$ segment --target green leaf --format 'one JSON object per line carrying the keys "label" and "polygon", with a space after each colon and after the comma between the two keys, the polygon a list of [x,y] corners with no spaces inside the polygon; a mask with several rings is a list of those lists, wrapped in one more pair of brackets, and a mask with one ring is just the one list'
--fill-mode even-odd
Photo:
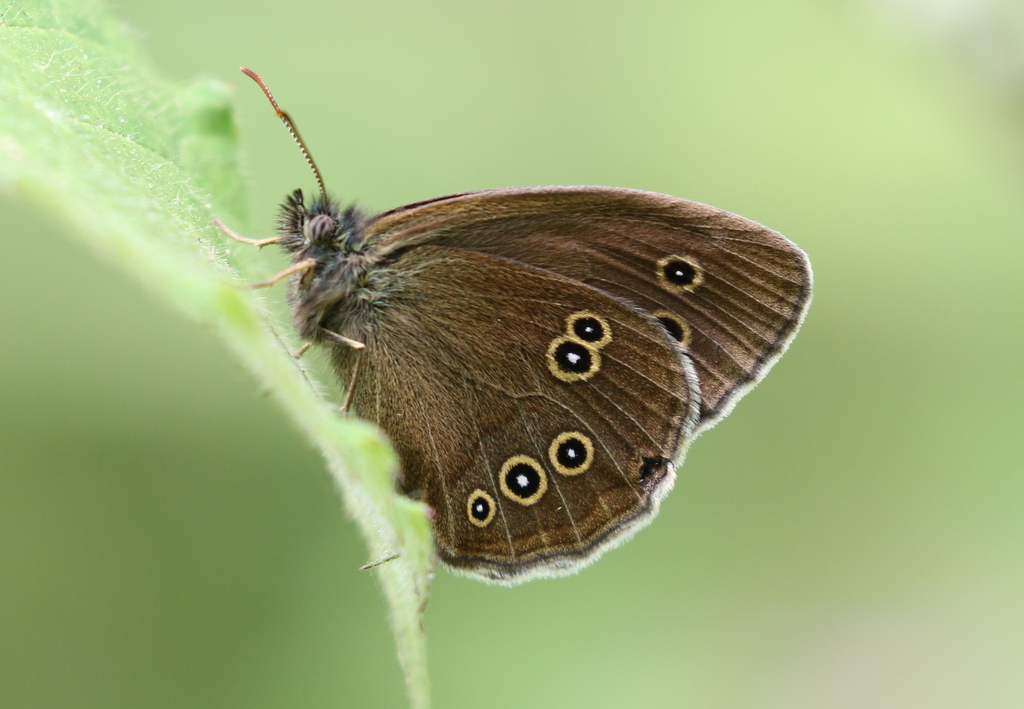
{"label": "green leaf", "polygon": [[197,322],[213,328],[322,452],[342,494],[346,508],[365,535],[373,560],[397,554],[397,559],[375,568],[384,589],[412,706],[425,708],[430,702],[421,614],[429,588],[433,550],[425,507],[393,492],[397,460],[385,437],[372,425],[343,417],[316,393],[325,389],[288,354],[291,336],[287,327],[276,327],[268,309],[244,284],[255,280],[228,251],[225,237],[211,223],[216,216],[234,224],[246,220],[244,185],[238,170],[237,133],[228,89],[218,82],[204,81],[182,88],[155,77],[119,24],[98,3],[57,0],[9,9],[0,23],[0,189],[26,196],[70,224],[71,230]]}

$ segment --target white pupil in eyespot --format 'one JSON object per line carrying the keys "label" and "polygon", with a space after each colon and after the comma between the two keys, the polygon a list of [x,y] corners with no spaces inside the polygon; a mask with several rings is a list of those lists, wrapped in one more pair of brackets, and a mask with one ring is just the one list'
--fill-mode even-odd
{"label": "white pupil in eyespot", "polygon": [[522,488],[527,488],[529,484],[529,480],[525,474],[521,474],[516,477],[516,483]]}
{"label": "white pupil in eyespot", "polygon": [[485,511],[484,510],[484,506],[483,504],[478,502],[476,507],[476,511],[481,512]]}
{"label": "white pupil in eyespot", "polygon": [[573,459],[577,457],[577,453],[575,449],[570,447],[565,452],[566,456]]}
{"label": "white pupil in eyespot", "polygon": [[581,358],[579,354],[574,352],[569,352],[565,355],[571,364],[575,364],[579,362]]}

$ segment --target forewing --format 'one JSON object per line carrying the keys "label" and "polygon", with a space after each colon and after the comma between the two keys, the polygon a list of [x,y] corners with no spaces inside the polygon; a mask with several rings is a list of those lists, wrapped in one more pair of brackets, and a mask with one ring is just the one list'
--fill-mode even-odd
{"label": "forewing", "polygon": [[366,238],[385,250],[425,243],[456,247],[509,258],[588,284],[658,318],[692,358],[700,381],[701,407],[699,430],[715,424],[769,370],[795,335],[811,299],[812,274],[807,256],[783,236],[752,221],[702,204],[651,192],[600,187],[541,187],[484,191],[441,198],[386,212],[370,225]]}

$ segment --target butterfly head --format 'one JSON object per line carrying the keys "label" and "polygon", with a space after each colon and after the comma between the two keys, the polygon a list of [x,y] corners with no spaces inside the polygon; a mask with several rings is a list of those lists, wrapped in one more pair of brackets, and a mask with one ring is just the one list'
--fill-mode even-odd
{"label": "butterfly head", "polygon": [[281,245],[296,258],[313,257],[319,260],[323,257],[353,252],[358,250],[366,221],[360,211],[353,205],[342,209],[337,201],[319,196],[307,205],[302,190],[296,190],[289,195],[281,206],[278,227]]}
{"label": "butterfly head", "polygon": [[298,261],[311,257],[320,263],[324,257],[355,251],[360,241],[365,221],[353,205],[341,211],[339,203],[328,196],[322,175],[289,115],[280,108],[266,84],[259,75],[244,66],[240,70],[258,84],[304,156],[317,181],[319,195],[307,208],[302,190],[296,190],[287,197],[281,208],[277,241]]}

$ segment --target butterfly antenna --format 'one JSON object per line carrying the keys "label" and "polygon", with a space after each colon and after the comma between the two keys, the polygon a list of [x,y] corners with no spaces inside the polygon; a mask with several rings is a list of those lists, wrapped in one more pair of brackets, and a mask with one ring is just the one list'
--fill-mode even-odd
{"label": "butterfly antenna", "polygon": [[280,108],[266,84],[257,73],[245,67],[241,67],[240,71],[254,80],[261,88],[277,114],[300,149],[316,178],[324,204],[328,202],[327,194],[322,176],[316,164],[289,115]]}

